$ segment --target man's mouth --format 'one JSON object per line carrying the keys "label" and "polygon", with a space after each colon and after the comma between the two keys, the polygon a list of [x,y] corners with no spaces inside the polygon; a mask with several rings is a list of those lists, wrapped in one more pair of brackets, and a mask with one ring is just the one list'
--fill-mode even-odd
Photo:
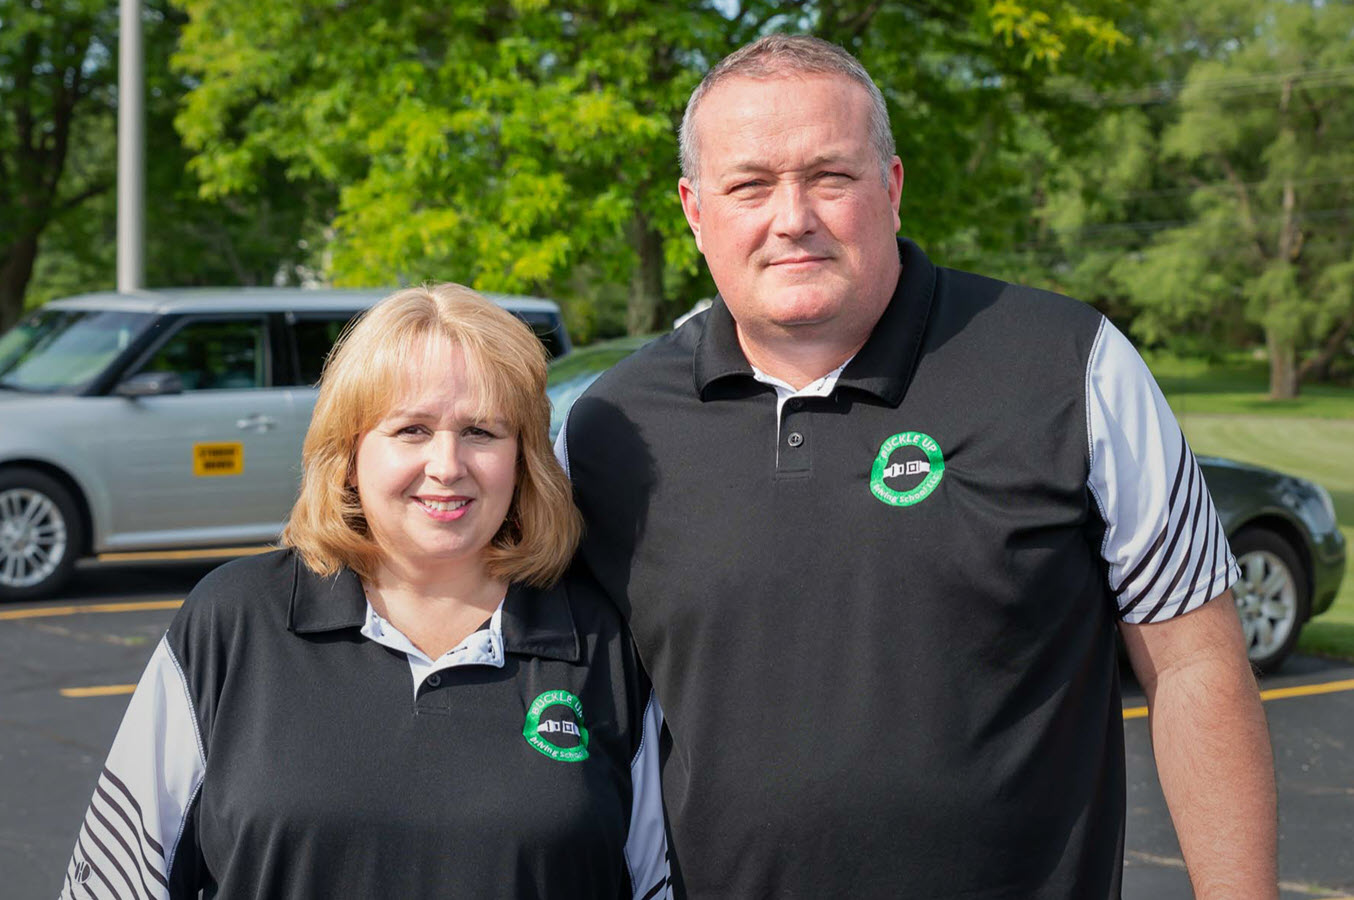
{"label": "man's mouth", "polygon": [[808,255],[800,255],[802,256],[785,257],[774,260],[769,264],[772,266],[790,266],[810,264],[819,262],[826,261],[829,257]]}

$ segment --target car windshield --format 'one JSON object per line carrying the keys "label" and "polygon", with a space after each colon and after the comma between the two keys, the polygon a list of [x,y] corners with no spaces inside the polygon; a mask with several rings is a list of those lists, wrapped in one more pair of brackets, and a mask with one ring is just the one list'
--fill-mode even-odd
{"label": "car windshield", "polygon": [[150,314],[105,310],[58,310],[38,310],[0,337],[0,388],[37,393],[77,393],[101,373],[156,317]]}
{"label": "car windshield", "polygon": [[575,351],[551,363],[547,384],[547,393],[552,405],[550,425],[550,434],[552,441],[559,432],[572,405],[600,375],[648,341],[649,337],[620,339],[606,344]]}

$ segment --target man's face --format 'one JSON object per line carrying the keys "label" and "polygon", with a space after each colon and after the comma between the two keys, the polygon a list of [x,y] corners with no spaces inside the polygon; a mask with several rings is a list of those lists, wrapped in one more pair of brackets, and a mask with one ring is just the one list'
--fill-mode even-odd
{"label": "man's face", "polygon": [[699,195],[685,178],[678,184],[684,211],[714,279],[743,336],[755,342],[781,340],[789,336],[836,338],[867,336],[894,290],[898,263],[895,236],[900,224],[898,209],[903,177],[901,162],[894,156],[884,174],[869,138],[869,96],[863,87],[841,76],[787,76],[769,79],[734,78],[717,85],[702,101],[695,118],[699,152]]}

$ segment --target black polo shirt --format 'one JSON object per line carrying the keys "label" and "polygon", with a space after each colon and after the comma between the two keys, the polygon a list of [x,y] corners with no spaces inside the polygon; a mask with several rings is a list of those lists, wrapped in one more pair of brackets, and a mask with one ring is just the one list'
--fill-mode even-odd
{"label": "black polo shirt", "polygon": [[938,267],[904,240],[901,279],[880,323],[825,397],[792,398],[778,415],[775,389],[753,378],[724,303],[615,366],[573,407],[561,444],[587,525],[582,557],[629,622],[665,713],[663,783],[676,888],[693,897],[1089,898],[1118,896],[1123,850],[1124,765],[1115,640],[1116,621],[1152,622],[1191,610],[1223,590],[1235,572],[1196,464],[1152,379],[1126,340],[1089,306],[1051,294]]}
{"label": "black polo shirt", "polygon": [[148,665],[100,777],[63,885],[62,897],[268,897],[637,897],[663,894],[666,882],[661,813],[655,792],[644,787],[645,728],[659,728],[648,685],[618,618],[582,577],[571,577],[547,592],[513,585],[502,605],[498,664],[443,668],[413,691],[407,656],[360,634],[368,608],[358,579],[351,571],[321,579],[288,550],[229,563],[210,574],[189,596]]}

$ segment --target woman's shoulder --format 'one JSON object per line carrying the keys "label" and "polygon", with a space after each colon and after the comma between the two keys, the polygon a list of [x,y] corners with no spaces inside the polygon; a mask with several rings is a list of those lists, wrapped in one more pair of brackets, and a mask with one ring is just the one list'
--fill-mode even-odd
{"label": "woman's shoulder", "polygon": [[299,560],[292,550],[284,548],[233,560],[215,568],[200,580],[186,598],[178,617],[184,624],[202,625],[211,622],[272,615],[285,617],[298,575]]}
{"label": "woman's shoulder", "polygon": [[504,609],[505,639],[528,650],[544,641],[554,647],[553,656],[566,644],[576,640],[578,651],[589,657],[601,647],[629,643],[628,631],[618,611],[595,581],[574,567],[550,587],[537,587],[516,583],[510,586]]}

